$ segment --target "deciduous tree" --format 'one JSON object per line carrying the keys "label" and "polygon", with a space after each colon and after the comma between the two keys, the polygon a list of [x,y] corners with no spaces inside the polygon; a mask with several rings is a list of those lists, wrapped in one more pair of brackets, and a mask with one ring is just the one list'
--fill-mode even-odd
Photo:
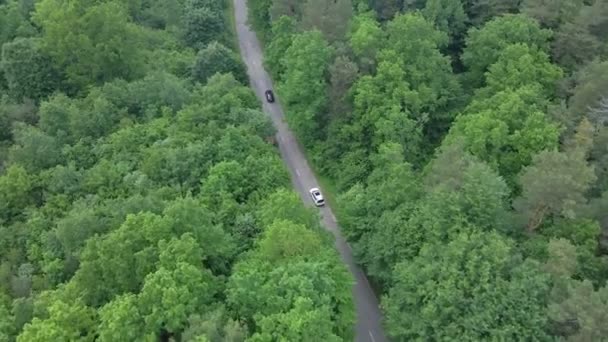
{"label": "deciduous tree", "polygon": [[383,307],[386,313],[388,334],[394,338],[401,339],[456,338],[461,340],[490,338],[505,339],[533,338],[544,339],[548,337],[544,329],[546,323],[545,310],[545,299],[549,289],[548,279],[534,262],[515,263],[512,254],[512,244],[496,233],[475,233],[463,232],[447,245],[435,243],[425,246],[417,258],[397,265],[395,271],[395,284],[383,299]]}

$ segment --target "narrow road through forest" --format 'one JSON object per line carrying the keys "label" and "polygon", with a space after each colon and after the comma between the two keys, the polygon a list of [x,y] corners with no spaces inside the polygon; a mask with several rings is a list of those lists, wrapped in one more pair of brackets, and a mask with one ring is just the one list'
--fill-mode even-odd
{"label": "narrow road through forest", "polygon": [[[241,55],[246,65],[250,83],[257,97],[262,101],[264,111],[270,115],[277,130],[277,140],[282,158],[290,171],[293,184],[306,204],[312,202],[307,191],[313,187],[320,187],[300,148],[293,133],[288,129],[278,96],[275,103],[267,103],[264,96],[264,90],[273,89],[270,77],[263,67],[263,56],[260,44],[254,32],[247,24],[247,0],[233,0],[234,4],[237,32]],[[381,323],[381,313],[378,300],[362,270],[356,265],[350,248],[340,232],[334,215],[328,205],[320,209],[322,216],[322,224],[333,233],[336,239],[335,244],[344,262],[348,267],[354,278],[353,294],[355,302],[357,319],[355,329],[356,337],[355,341],[387,342]]]}

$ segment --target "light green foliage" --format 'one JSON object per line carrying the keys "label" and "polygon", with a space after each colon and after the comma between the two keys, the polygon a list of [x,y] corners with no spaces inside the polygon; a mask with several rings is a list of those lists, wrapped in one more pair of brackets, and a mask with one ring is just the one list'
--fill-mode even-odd
{"label": "light green foliage", "polygon": [[353,17],[350,31],[348,36],[350,45],[355,55],[359,58],[360,64],[370,66],[374,64],[376,55],[383,45],[384,34],[378,22],[374,17],[372,12],[365,12]]}
{"label": "light green foliage", "polygon": [[444,146],[433,161],[428,164],[425,176],[425,184],[427,189],[439,193],[450,192],[458,195],[456,204],[467,221],[474,226],[487,230],[501,227],[506,214],[509,193],[509,189],[504,179],[493,170],[485,163],[465,152],[461,144]]}
{"label": "light green foliage", "polygon": [[253,253],[246,259],[237,264],[236,268],[227,285],[228,302],[231,308],[254,329],[254,340],[264,341],[275,334],[297,340],[307,340],[308,336],[312,337],[330,333],[345,339],[352,339],[352,329],[353,319],[351,289],[351,279],[346,269],[339,262],[335,253],[329,248],[329,241],[321,238],[316,231],[302,225],[283,220],[278,220],[266,228]]}
{"label": "light green foliage", "polygon": [[502,221],[506,216],[508,188],[502,178],[486,165],[464,152],[460,146],[445,147],[430,165],[424,180],[424,188],[420,188],[420,181],[405,166],[394,162],[395,158],[388,154],[384,164],[379,164],[368,180],[368,187],[355,186],[340,199],[345,203],[343,217],[341,221],[346,235],[353,244],[353,249],[368,269],[368,273],[387,285],[391,283],[392,268],[396,263],[415,257],[425,242],[442,241],[449,241],[462,230],[470,226],[489,231],[502,227]]}
{"label": "light green foliage", "polygon": [[[382,143],[390,141],[400,143],[405,149],[406,160],[415,160],[419,152],[419,143],[421,138],[417,120],[425,119],[416,117],[411,112],[418,108],[413,108],[419,101],[417,94],[409,85],[405,79],[405,70],[396,53],[391,52],[386,54],[379,63],[376,74],[372,76],[362,76],[354,86],[354,121],[351,128],[345,131],[349,134],[348,139],[357,139],[361,146],[367,149],[369,154],[371,149],[379,147]],[[402,106],[408,104],[406,108]]]}
{"label": "light green foliage", "polygon": [[562,238],[567,239],[572,242],[576,249],[574,261],[577,267],[572,274],[577,278],[590,280],[597,284],[602,285],[608,276],[608,261],[605,257],[597,255],[598,243],[600,236],[601,228],[597,221],[586,219],[580,219],[576,220],[559,220],[553,225],[542,229],[541,234],[554,238]]}
{"label": "light green foliage", "polygon": [[237,80],[245,84],[247,81],[247,76],[245,67],[236,54],[218,42],[212,42],[203,49],[198,52],[196,59],[191,69],[191,75],[194,80],[202,83],[206,83],[207,79],[217,73],[232,73]]}
{"label": "light green foliage", "polygon": [[332,51],[319,31],[309,31],[294,36],[292,45],[287,49],[281,62],[285,70],[281,82],[278,87],[283,104],[287,107],[287,117],[291,126],[298,135],[304,144],[310,144],[315,137],[321,136],[320,128],[325,120],[324,113],[327,103],[327,82],[323,78],[329,63]]}
{"label": "light green foliage", "polygon": [[411,107],[415,111],[428,111],[437,116],[442,110],[447,110],[448,100],[458,95],[459,86],[452,74],[450,59],[440,53],[440,49],[446,46],[448,41],[447,34],[434,28],[431,21],[427,21],[424,17],[418,14],[407,14],[398,16],[388,24],[387,30],[388,34],[388,47],[399,55],[405,73],[404,78],[409,84],[411,88],[417,92],[420,99]]}
{"label": "light green foliage", "polygon": [[468,68],[468,80],[473,83],[470,85],[477,87],[483,84],[483,75],[488,68],[497,61],[504,48],[512,44],[519,43],[525,44],[532,48],[539,49],[546,52],[549,47],[548,41],[551,37],[551,31],[540,28],[536,21],[523,15],[506,15],[492,20],[484,25],[482,28],[472,28],[469,32],[466,41],[466,47],[463,52],[462,57],[463,64]]}
{"label": "light green foliage", "polygon": [[78,1],[73,4],[62,0],[45,0],[37,3],[34,20],[43,30],[43,50],[51,56],[58,68],[65,70],[68,83],[74,89],[92,84],[98,84],[117,78],[131,79],[140,76],[143,70],[144,63],[142,50],[141,31],[138,27],[130,22],[125,7],[115,2],[104,2],[97,4],[90,4],[84,1]]}
{"label": "light green foliage", "polygon": [[273,39],[269,42],[265,52],[264,63],[271,73],[274,79],[278,81],[283,79],[283,75],[286,69],[286,65],[282,61],[287,50],[293,44],[293,38],[296,32],[296,22],[290,16],[282,16],[273,21],[270,33]]}
{"label": "light green foliage", "polygon": [[494,94],[502,90],[513,89],[517,89],[527,85],[533,85],[542,90],[543,95],[547,98],[553,97],[558,80],[562,77],[562,73],[560,69],[549,61],[549,56],[543,52],[524,44],[519,43],[505,47],[499,56],[496,62],[490,66],[486,74],[486,87],[480,90],[478,96]]}
{"label": "light green foliage", "polygon": [[170,269],[166,269],[162,266],[155,272],[147,276],[138,299],[142,310],[146,329],[150,331],[158,331],[162,328],[171,333],[181,331],[184,327],[189,316],[211,302],[215,291],[213,281],[210,272],[201,270],[194,265],[183,262],[179,262]]}
{"label": "light green foliage", "polygon": [[263,228],[270,226],[277,220],[289,220],[297,224],[304,225],[308,227],[312,227],[317,225],[317,221],[314,213],[302,206],[300,196],[294,192],[284,189],[281,189],[269,195],[262,203],[257,213],[258,219]]}
{"label": "light green foliage", "polygon": [[[0,104],[0,249],[0,341],[30,341],[152,341],[172,339],[187,341],[244,341],[255,333],[280,334],[289,338],[334,335],[346,340],[352,339],[353,312],[351,278],[333,251],[330,235],[322,232],[314,212],[304,207],[297,195],[274,194],[291,184],[275,147],[265,142],[276,133],[268,116],[260,110],[258,98],[244,83],[246,75],[235,54],[218,44],[233,40],[224,28],[225,3],[211,0],[173,1],[82,1],[44,0],[38,3],[34,16],[41,33],[26,30],[31,3],[12,0],[9,8],[0,3],[0,38],[5,45],[2,67],[0,90],[4,95]],[[238,316],[250,307],[227,300],[226,281],[232,277],[235,263],[251,262],[256,254],[259,275],[275,270],[257,303],[275,302],[281,305],[264,316]],[[323,77],[331,57],[328,45],[317,32],[309,43],[305,38],[290,58],[312,57],[320,45],[328,51],[314,77]],[[195,63],[208,74],[195,85],[188,74]],[[287,297],[275,291],[281,279],[288,279]],[[197,62],[193,51],[213,41],[200,55]],[[353,76],[340,83],[344,95]],[[8,21],[6,14],[24,12]],[[65,79],[49,74],[56,69]],[[323,323],[315,334],[309,329]],[[287,46],[277,54],[283,59]],[[269,241],[259,236],[268,231]],[[315,316],[299,325],[309,314]],[[303,236],[306,244],[295,243]],[[298,68],[308,71],[306,62]],[[257,286],[245,288],[257,293]],[[311,298],[306,305],[299,298]]]}
{"label": "light green foliage", "polygon": [[5,303],[7,300],[2,296],[0,299],[0,341],[10,341],[14,333],[13,318],[11,314],[9,309]]}
{"label": "light green foliage", "polygon": [[126,342],[135,340],[152,341],[154,338],[151,333],[146,336],[146,330],[144,330],[144,322],[137,304],[137,296],[129,294],[117,297],[111,302],[102,307],[99,311],[99,319],[100,321],[98,330],[99,336],[99,341],[106,342]]}
{"label": "light green foliage", "polygon": [[[158,241],[170,237],[170,228],[159,216],[148,213],[143,213],[136,215],[130,215],[120,228],[101,238],[93,238],[89,240],[81,255],[81,265],[74,278],[78,287],[83,288],[85,301],[94,305],[105,303],[115,295],[139,290],[145,277],[155,269],[154,263],[158,257],[158,250],[156,246]],[[102,284],[90,285],[101,276],[105,280]]]}
{"label": "light green foliage", "polygon": [[248,334],[246,328],[243,324],[228,317],[227,310],[223,307],[219,307],[212,311],[208,311],[201,315],[192,315],[188,320],[188,328],[183,332],[182,337],[183,341],[214,341],[237,342],[241,342],[245,340]]}
{"label": "light green foliage", "polygon": [[80,303],[69,303],[64,302],[59,299],[55,299],[48,308],[48,318],[34,318],[31,323],[26,324],[22,332],[17,338],[18,342],[68,341],[89,342],[95,341],[95,323],[96,315],[95,310]]}
{"label": "light green foliage", "polygon": [[332,331],[331,311],[327,306],[318,307],[314,305],[313,301],[307,298],[299,297],[295,300],[293,308],[286,312],[282,312],[263,317],[259,323],[261,330],[246,341],[259,342],[271,341],[276,339],[290,341],[324,341],[337,342],[343,340]]}
{"label": "light green foliage", "polygon": [[36,31],[31,21],[30,15],[34,8],[34,2],[30,1],[15,1],[9,0],[7,1],[3,1],[0,7],[0,45],[19,37],[29,37],[35,35]]}
{"label": "light green foliage", "polygon": [[539,88],[526,86],[517,89],[501,91],[487,99],[475,100],[465,109],[465,113],[459,116],[452,127],[445,143],[449,144],[461,139],[467,151],[499,170],[500,174],[513,184],[515,176],[522,168],[530,163],[534,154],[543,150],[556,148],[560,132],[557,126],[549,121],[543,111],[546,107],[546,101],[539,92]]}
{"label": "light green foliage", "polygon": [[[415,245],[420,243],[421,237],[417,231],[409,231],[407,226],[403,225],[403,221],[410,214],[413,203],[419,196],[418,180],[411,170],[411,165],[404,162],[399,150],[399,146],[394,144],[382,145],[380,153],[376,158],[375,169],[368,178],[366,186],[357,184],[339,198],[340,203],[344,203],[344,210],[341,222],[345,234],[352,244],[354,252],[367,267],[369,274],[386,283],[390,277],[391,262],[415,249]],[[391,239],[391,235],[398,232],[405,238],[397,240]],[[376,249],[379,244],[389,244],[391,248],[386,248]]]}
{"label": "light green foliage", "polygon": [[147,1],[132,1],[136,4],[140,4],[141,8],[131,8],[131,14],[137,22],[149,27],[159,29],[172,29],[179,26],[184,2],[181,0],[170,0],[166,1],[154,0],[149,0]]}
{"label": "light green foliage", "polygon": [[511,254],[511,243],[495,233],[473,233],[463,232],[446,245],[432,244],[425,246],[414,260],[398,264],[395,269],[395,284],[383,299],[383,306],[386,312],[388,334],[397,339],[455,338],[460,340],[499,339],[523,339],[527,338],[544,339],[548,337],[544,330],[546,319],[544,313],[545,297],[549,289],[548,279],[533,262],[515,263]]}
{"label": "light green foliage", "polygon": [[257,248],[258,256],[264,260],[273,263],[280,263],[286,260],[295,259],[301,257],[318,255],[323,251],[322,246],[322,239],[315,231],[311,230],[302,225],[298,225],[286,220],[275,220],[274,223],[265,229],[263,237],[259,241]]}
{"label": "light green foliage", "polygon": [[577,267],[576,252],[576,247],[565,238],[560,238],[556,239],[550,239],[547,246],[548,259],[544,266],[544,270],[548,273],[557,278],[568,278],[573,275]]}

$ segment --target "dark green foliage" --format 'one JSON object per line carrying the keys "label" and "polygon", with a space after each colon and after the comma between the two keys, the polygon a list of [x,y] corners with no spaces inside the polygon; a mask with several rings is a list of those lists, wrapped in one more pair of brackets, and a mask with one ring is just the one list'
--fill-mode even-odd
{"label": "dark green foliage", "polygon": [[198,48],[202,47],[217,39],[223,32],[226,28],[222,14],[222,10],[208,6],[205,2],[194,0],[186,0],[182,19],[184,28],[183,37],[184,41],[190,46]]}
{"label": "dark green foliage", "polygon": [[40,39],[25,38],[19,38],[2,46],[2,69],[8,85],[9,92],[14,99],[19,100],[26,98],[30,98],[34,100],[39,100],[51,94],[61,82],[60,74],[54,67],[51,60],[40,47]]}
{"label": "dark green foliage", "polygon": [[191,69],[191,75],[193,80],[204,84],[207,82],[208,78],[217,73],[232,73],[235,78],[244,84],[247,84],[247,76],[245,67],[239,56],[218,42],[212,42],[203,49],[198,52],[196,59]]}

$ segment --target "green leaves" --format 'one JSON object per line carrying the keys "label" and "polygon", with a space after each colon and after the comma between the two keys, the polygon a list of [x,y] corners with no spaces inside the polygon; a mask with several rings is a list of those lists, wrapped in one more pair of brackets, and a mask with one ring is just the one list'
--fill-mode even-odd
{"label": "green leaves", "polygon": [[11,42],[7,43],[2,46],[2,59],[1,63],[4,75],[7,80],[9,90],[13,98],[19,100],[26,98],[39,100],[51,94],[57,87],[61,80],[60,74],[55,68],[50,58],[41,48],[41,40],[29,38],[19,38]]}
{"label": "green leaves", "polygon": [[556,148],[560,132],[557,126],[549,121],[543,112],[545,100],[539,93],[538,87],[527,86],[512,90],[500,91],[489,98],[471,102],[464,115],[458,117],[446,139],[447,145],[461,138],[466,149],[475,156],[487,162],[498,170],[500,174],[513,184],[515,176],[520,169],[530,163],[534,154],[542,150]]}
{"label": "green leaves", "polygon": [[191,69],[191,75],[194,80],[202,83],[206,83],[207,79],[217,73],[232,73],[237,80],[245,84],[247,83],[247,76],[245,66],[240,60],[239,56],[218,42],[211,42],[198,52],[196,59]]}
{"label": "green leaves", "polygon": [[470,82],[471,81],[475,87],[483,84],[483,75],[489,66],[495,63],[503,49],[507,46],[516,43],[522,43],[534,48],[544,51],[548,51],[548,41],[551,36],[551,31],[540,28],[537,22],[532,19],[522,15],[506,15],[497,18],[489,22],[479,29],[475,28],[471,29],[466,40],[466,47],[462,55],[463,64],[468,68]]}
{"label": "green leaves", "polygon": [[21,342],[30,341],[39,342],[53,340],[65,340],[83,342],[91,342],[95,340],[95,323],[96,315],[93,309],[78,302],[69,304],[57,299],[48,308],[49,317],[44,319],[34,318],[31,323],[26,324],[21,334],[17,337],[17,341]]}
{"label": "green leaves", "polygon": [[65,70],[69,86],[78,91],[82,87],[93,84],[99,84],[118,77],[130,79],[141,75],[143,62],[143,58],[140,29],[130,22],[124,6],[114,2],[106,2],[94,5],[79,2],[71,5],[61,0],[46,0],[37,4],[34,16],[35,22],[41,26],[43,31],[43,50],[48,53],[60,69]]}
{"label": "green leaves", "polygon": [[383,299],[383,306],[386,312],[388,334],[397,339],[456,338],[460,340],[477,340],[481,338],[512,339],[528,338],[547,339],[544,329],[547,320],[544,314],[544,299],[549,289],[548,279],[538,272],[537,265],[529,261],[513,267],[510,242],[495,233],[475,233],[463,232],[446,245],[440,244],[431,244],[422,249],[419,256],[412,261],[398,264],[395,269],[395,285]]}
{"label": "green leaves", "polygon": [[34,181],[31,175],[29,175],[25,169],[19,166],[11,166],[6,170],[4,174],[0,176],[0,223],[9,223],[17,220],[24,215],[24,211],[28,205],[33,204],[34,199],[32,192],[34,188]]}
{"label": "green leaves", "polygon": [[514,204],[519,215],[524,220],[527,231],[533,231],[543,224],[545,219],[554,215],[569,218],[575,218],[575,207],[585,202],[584,194],[588,189],[590,185],[596,178],[593,169],[589,167],[581,155],[577,153],[562,153],[555,151],[544,151],[535,156],[532,164],[524,170],[520,178],[520,183],[523,189],[522,197],[516,200]]}
{"label": "green leaves", "polygon": [[296,193],[281,191],[272,196],[260,211],[259,216],[265,226],[252,251],[246,258],[238,263],[227,285],[227,299],[230,307],[238,316],[252,327],[252,340],[261,341],[277,338],[288,338],[292,340],[306,340],[322,336],[328,336],[332,339],[352,339],[353,309],[352,298],[350,294],[352,283],[349,273],[341,263],[331,244],[331,240],[317,229],[318,220],[303,206]]}
{"label": "green leaves", "polygon": [[549,307],[549,317],[556,322],[557,330],[561,335],[573,340],[592,340],[604,338],[608,333],[604,324],[608,307],[608,287],[604,286],[595,290],[591,282],[587,281],[573,281],[568,284],[567,291],[567,298],[563,301],[552,303]]}
{"label": "green leaves", "polygon": [[324,115],[326,107],[327,95],[327,83],[323,77],[327,69],[332,51],[319,31],[308,31],[294,36],[293,43],[285,52],[284,57],[281,61],[285,71],[281,79],[283,80],[278,87],[281,98],[287,109],[287,119],[304,144],[311,144],[316,137],[322,137],[321,123],[325,121]]}

